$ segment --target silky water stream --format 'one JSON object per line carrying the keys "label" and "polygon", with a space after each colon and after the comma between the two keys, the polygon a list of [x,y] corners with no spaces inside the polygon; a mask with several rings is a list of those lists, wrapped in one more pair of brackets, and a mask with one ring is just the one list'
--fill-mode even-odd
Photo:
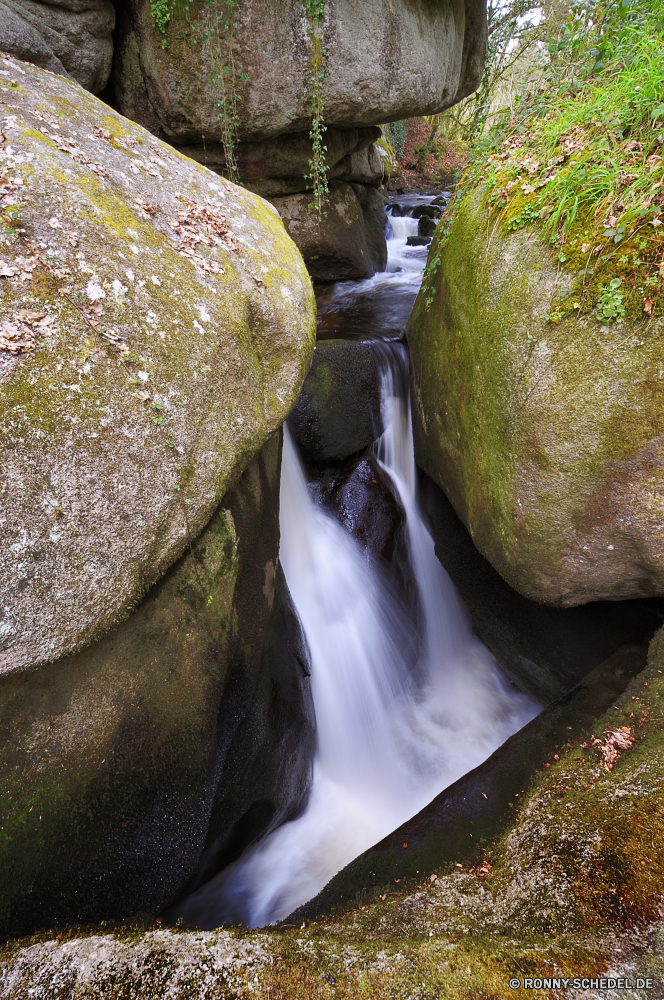
{"label": "silky water stream", "polygon": [[411,248],[405,243],[417,220],[400,217],[393,219],[387,270],[366,281],[338,284],[318,297],[323,333],[356,327],[375,336],[381,360],[384,433],[374,442],[373,453],[391,481],[406,518],[407,549],[418,594],[416,614],[406,604],[381,566],[370,559],[341,524],[315,501],[291,436],[285,427],[281,488],[281,563],[309,645],[317,735],[311,795],[303,815],[277,829],[173,909],[175,913],[204,928],[240,921],[249,926],[262,926],[282,918],[318,892],[341,868],[421,809],[446,786],[483,761],[510,735],[529,721],[541,707],[509,684],[491,655],[473,634],[464,606],[434,552],[434,542],[418,508],[405,346],[398,342],[421,280],[427,248]]}

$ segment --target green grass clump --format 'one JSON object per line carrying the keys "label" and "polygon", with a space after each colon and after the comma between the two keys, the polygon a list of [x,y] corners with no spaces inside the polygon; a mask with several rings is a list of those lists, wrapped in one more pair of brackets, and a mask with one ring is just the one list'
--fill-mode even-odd
{"label": "green grass clump", "polygon": [[[569,29],[568,47],[574,56],[561,71],[554,60],[550,87],[524,97],[480,143],[439,232],[425,277],[425,297],[430,304],[434,293],[432,277],[440,266],[439,250],[445,243],[462,200],[481,184],[486,188],[486,207],[494,228],[507,233],[530,224],[541,240],[554,246],[557,263],[576,274],[576,293],[565,308],[594,313],[600,322],[609,323],[627,316],[646,325],[662,308],[659,301],[664,273],[664,84],[664,4],[659,0],[649,0],[627,17],[628,4],[588,4],[596,20],[604,13],[602,25],[590,21],[584,43]],[[564,311],[551,313],[553,323],[562,318]],[[572,7],[572,20],[580,18],[579,7]]]}

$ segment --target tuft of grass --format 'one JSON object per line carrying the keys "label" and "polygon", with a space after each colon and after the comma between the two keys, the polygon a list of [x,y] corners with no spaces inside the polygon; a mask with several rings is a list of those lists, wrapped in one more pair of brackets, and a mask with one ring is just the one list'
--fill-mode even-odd
{"label": "tuft of grass", "polygon": [[[425,278],[425,300],[430,304],[434,295],[433,278],[440,264],[438,250],[445,244],[462,200],[478,186],[485,186],[487,212],[506,233],[530,225],[539,238],[556,249],[556,260],[576,275],[576,303],[570,306],[584,313],[595,309],[599,322],[612,322],[627,315],[646,324],[663,308],[659,302],[664,276],[664,118],[664,29],[655,16],[660,12],[660,0],[645,5],[653,17],[640,17],[621,25],[619,36],[613,45],[614,59],[594,66],[583,82],[574,73],[554,91],[541,90],[522,99],[480,144],[441,225]],[[554,312],[550,318],[556,323],[564,314]]]}

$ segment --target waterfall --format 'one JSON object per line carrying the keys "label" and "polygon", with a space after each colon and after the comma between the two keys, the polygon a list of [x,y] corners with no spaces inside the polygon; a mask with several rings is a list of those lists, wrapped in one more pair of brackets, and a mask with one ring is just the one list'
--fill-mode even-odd
{"label": "waterfall", "polygon": [[411,651],[409,611],[392,590],[386,576],[336,520],[324,512],[311,498],[297,451],[285,427],[281,488],[281,562],[309,644],[312,664],[311,684],[317,723],[317,743],[312,790],[308,806],[299,818],[283,825],[172,910],[205,929],[228,921],[259,927],[282,918],[318,892],[337,871],[425,806],[438,792],[477,765],[536,714],[540,707],[505,681],[492,656],[473,634],[463,605],[434,551],[434,542],[419,512],[407,383],[407,355],[402,344],[380,346],[384,367],[382,396],[385,430],[374,446],[375,455],[390,478],[406,514],[410,556],[419,589],[422,636],[415,665],[407,659]]}
{"label": "waterfall", "polygon": [[420,273],[422,269],[421,256],[412,254],[407,247],[407,238],[418,234],[419,220],[410,216],[397,216],[388,214],[388,224],[392,231],[392,238],[388,237],[388,246],[389,254],[386,272],[393,272],[412,271]]}
{"label": "waterfall", "polygon": [[418,232],[419,220],[408,216],[398,216],[388,215],[389,226],[391,227],[394,239],[407,239],[407,237],[417,235]]}

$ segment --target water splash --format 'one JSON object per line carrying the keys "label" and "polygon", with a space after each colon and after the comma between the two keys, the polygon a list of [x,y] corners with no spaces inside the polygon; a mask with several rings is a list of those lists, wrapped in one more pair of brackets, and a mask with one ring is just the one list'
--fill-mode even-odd
{"label": "water splash", "polygon": [[434,551],[434,544],[417,506],[416,479],[406,377],[407,356],[402,345],[384,346],[383,404],[386,430],[375,446],[375,454],[389,476],[406,514],[410,553],[419,588],[424,632],[417,663],[409,662],[411,624],[407,610],[392,591],[379,566],[368,559],[352,537],[312,501],[296,450],[286,428],[281,481],[281,562],[311,650],[313,695],[318,735],[311,800],[301,818],[286,823],[174,909],[176,913],[206,929],[228,921],[259,927],[279,919],[316,894],[339,869],[417,812],[440,791],[483,760],[509,736],[534,716],[540,707],[508,684],[492,657],[472,633],[465,609]]}

